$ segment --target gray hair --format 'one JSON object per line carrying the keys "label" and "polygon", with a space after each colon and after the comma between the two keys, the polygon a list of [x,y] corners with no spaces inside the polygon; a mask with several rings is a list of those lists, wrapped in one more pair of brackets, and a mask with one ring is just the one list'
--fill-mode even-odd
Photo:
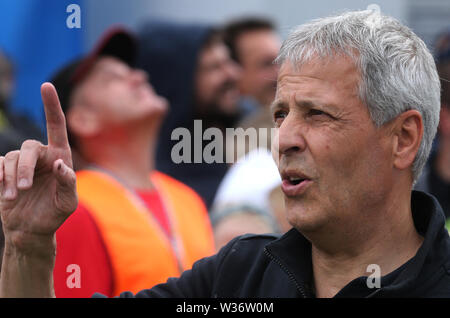
{"label": "gray hair", "polygon": [[295,29],[284,42],[275,62],[281,64],[288,61],[297,66],[307,62],[314,57],[327,58],[340,54],[346,55],[352,58],[359,69],[362,78],[359,85],[359,97],[368,108],[371,118],[376,126],[380,127],[407,110],[417,110],[421,114],[424,127],[424,134],[412,168],[414,183],[416,182],[428,158],[439,121],[440,103],[440,82],[433,57],[422,40],[409,29],[393,18],[383,15],[379,12],[370,10],[349,12],[338,15],[314,20]]}

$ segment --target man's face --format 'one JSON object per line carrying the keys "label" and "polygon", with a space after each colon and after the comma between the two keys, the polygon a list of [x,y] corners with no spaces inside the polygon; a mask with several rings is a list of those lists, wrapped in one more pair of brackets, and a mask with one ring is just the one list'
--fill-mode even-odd
{"label": "man's face", "polygon": [[276,34],[270,30],[258,30],[244,33],[237,39],[236,46],[238,56],[242,69],[242,76],[239,82],[239,87],[242,94],[250,96],[256,99],[262,106],[269,106],[272,102],[275,96],[277,74],[279,69],[278,65],[273,63],[279,51],[281,45],[280,40]]}
{"label": "man's face", "polygon": [[223,43],[219,42],[211,45],[201,51],[199,55],[195,83],[196,106],[200,113],[206,114],[211,113],[229,115],[234,115],[237,111],[237,104],[239,97],[239,92],[237,86],[237,81],[240,75],[240,68],[231,59],[227,48]]}
{"label": "man's face", "polygon": [[295,70],[288,61],[281,66],[278,82],[276,98],[272,106],[272,112],[277,131],[274,141],[273,153],[283,180],[282,188],[285,195],[287,216],[290,223],[305,234],[319,231],[350,230],[361,229],[367,226],[374,208],[386,197],[392,183],[392,153],[389,148],[387,125],[377,129],[371,120],[367,109],[358,96],[358,84],[361,76],[350,58],[336,57],[332,61],[316,59]]}
{"label": "man's face", "polygon": [[157,118],[166,112],[167,106],[166,100],[158,96],[148,82],[146,73],[140,70],[130,68],[127,64],[113,57],[101,57],[96,63],[87,77],[77,89],[76,95],[80,103],[86,105],[88,111],[95,113],[95,118],[102,123],[103,126],[108,127],[118,126],[132,124],[138,121],[147,121],[151,118]]}

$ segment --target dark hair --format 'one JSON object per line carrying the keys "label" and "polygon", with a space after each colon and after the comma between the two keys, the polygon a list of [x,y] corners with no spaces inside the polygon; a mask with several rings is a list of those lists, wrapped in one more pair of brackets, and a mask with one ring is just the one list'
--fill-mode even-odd
{"label": "dark hair", "polygon": [[208,32],[202,44],[202,49],[206,49],[218,43],[222,43],[224,42],[223,31],[220,29],[213,27],[212,26]]}
{"label": "dark hair", "polygon": [[275,25],[269,20],[265,18],[259,17],[247,17],[234,20],[225,25],[223,32],[224,42],[228,47],[230,51],[230,55],[232,59],[239,63],[239,55],[237,51],[236,43],[239,37],[243,34],[247,32],[264,30],[273,31],[275,30]]}

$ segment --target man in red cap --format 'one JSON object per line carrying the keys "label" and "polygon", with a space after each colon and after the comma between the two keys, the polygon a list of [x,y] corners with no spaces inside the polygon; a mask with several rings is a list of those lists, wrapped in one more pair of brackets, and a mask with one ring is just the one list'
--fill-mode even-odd
{"label": "man in red cap", "polygon": [[158,134],[160,124],[168,107],[166,100],[156,94],[148,82],[146,73],[133,67],[136,48],[135,39],[123,29],[115,28],[106,33],[93,52],[61,69],[51,81],[57,89],[66,118],[68,135],[77,168],[83,167],[77,174],[77,189],[79,204],[76,211],[57,232],[57,255],[54,272],[55,290],[56,297],[88,297],[97,291],[113,296],[124,290],[137,290],[163,282],[169,277],[179,275],[180,270],[188,269],[195,260],[213,253],[213,240],[206,208],[198,195],[185,185],[164,174],[154,171],[153,162],[155,140]]}

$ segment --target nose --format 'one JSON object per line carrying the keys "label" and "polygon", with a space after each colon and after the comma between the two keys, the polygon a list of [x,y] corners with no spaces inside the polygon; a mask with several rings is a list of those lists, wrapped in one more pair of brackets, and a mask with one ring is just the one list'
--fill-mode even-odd
{"label": "nose", "polygon": [[141,84],[148,81],[148,76],[147,72],[144,71],[139,69],[133,69],[130,77],[131,81],[136,84]]}
{"label": "nose", "polygon": [[306,149],[305,128],[301,121],[296,118],[294,113],[290,112],[283,121],[279,128],[277,128],[274,137],[273,143],[274,147],[273,149],[278,156],[284,155],[288,156],[302,152]]}

